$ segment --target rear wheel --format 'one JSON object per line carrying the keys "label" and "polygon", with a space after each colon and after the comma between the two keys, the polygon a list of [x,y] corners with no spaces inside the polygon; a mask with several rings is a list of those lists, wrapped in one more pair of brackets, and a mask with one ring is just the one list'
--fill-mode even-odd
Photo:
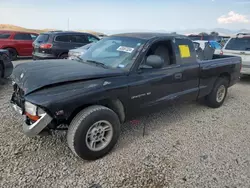
{"label": "rear wheel", "polygon": [[103,106],[99,106],[95,105],[96,106],[91,106],[85,109],[78,113],[71,123],[68,130],[67,137],[67,141],[70,148],[76,155],[83,159],[88,160],[94,160],[102,157],[109,153],[115,145],[119,137],[120,131],[120,122],[118,117],[116,113],[110,109]]}
{"label": "rear wheel", "polygon": [[17,55],[18,55],[16,50],[12,48],[6,48],[7,51],[8,49],[10,58],[12,61],[17,59]]}
{"label": "rear wheel", "polygon": [[206,102],[209,107],[216,108],[220,107],[223,103],[227,95],[228,85],[228,79],[224,78],[219,78],[216,82],[212,91],[206,98]]}
{"label": "rear wheel", "polygon": [[68,59],[68,54],[62,54],[60,57],[60,59]]}

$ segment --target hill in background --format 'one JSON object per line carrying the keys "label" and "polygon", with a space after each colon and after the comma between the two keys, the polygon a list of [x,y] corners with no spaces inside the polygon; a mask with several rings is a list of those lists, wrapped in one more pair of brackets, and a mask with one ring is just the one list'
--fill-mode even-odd
{"label": "hill in background", "polygon": [[[43,30],[35,29],[30,29],[22,27],[9,24],[0,24],[0,30],[9,30],[16,31],[31,32],[39,33],[51,31],[56,30],[58,29],[41,29]],[[103,35],[103,33],[93,31],[89,30],[78,30],[79,32],[83,32],[90,33],[96,35]]]}

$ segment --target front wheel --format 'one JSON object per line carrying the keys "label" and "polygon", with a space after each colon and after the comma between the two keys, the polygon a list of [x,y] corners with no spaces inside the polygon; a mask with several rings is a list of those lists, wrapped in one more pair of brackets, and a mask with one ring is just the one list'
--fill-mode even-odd
{"label": "front wheel", "polygon": [[206,102],[209,107],[216,108],[220,107],[223,103],[227,95],[228,85],[228,80],[225,78],[219,78],[216,82],[212,91],[206,98]]}
{"label": "front wheel", "polygon": [[120,131],[120,122],[118,117],[116,113],[110,109],[103,106],[94,105],[96,106],[91,106],[85,109],[78,113],[71,123],[68,130],[67,136],[67,140],[69,147],[73,152],[75,154],[81,158],[87,160],[94,160],[102,157],[109,153],[115,145],[119,137]]}

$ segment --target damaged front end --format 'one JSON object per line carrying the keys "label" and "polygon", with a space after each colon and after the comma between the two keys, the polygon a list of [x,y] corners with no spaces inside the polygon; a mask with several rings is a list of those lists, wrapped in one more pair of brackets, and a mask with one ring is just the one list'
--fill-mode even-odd
{"label": "damaged front end", "polygon": [[35,136],[42,132],[51,122],[53,118],[40,107],[27,101],[25,101],[24,92],[14,81],[13,84],[12,82],[14,92],[13,92],[10,103],[15,112],[16,112],[21,115],[25,118],[25,122],[23,124],[23,129],[25,135],[30,136],[30,137]]}

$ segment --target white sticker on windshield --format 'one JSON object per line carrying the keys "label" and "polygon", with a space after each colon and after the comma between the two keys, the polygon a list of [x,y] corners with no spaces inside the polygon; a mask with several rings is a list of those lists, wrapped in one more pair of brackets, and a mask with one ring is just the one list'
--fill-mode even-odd
{"label": "white sticker on windshield", "polygon": [[122,64],[119,64],[118,67],[120,68],[124,68],[126,66]]}
{"label": "white sticker on windshield", "polygon": [[128,53],[132,53],[134,49],[134,48],[127,47],[123,46],[121,46],[117,48],[117,51],[127,52]]}

